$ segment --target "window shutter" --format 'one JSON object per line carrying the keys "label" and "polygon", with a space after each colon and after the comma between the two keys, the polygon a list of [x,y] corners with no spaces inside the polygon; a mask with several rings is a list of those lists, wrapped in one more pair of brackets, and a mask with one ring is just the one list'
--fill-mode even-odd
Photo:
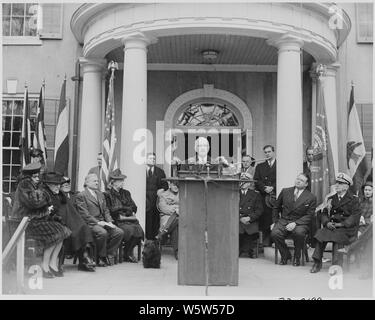
{"label": "window shutter", "polygon": [[356,5],[357,21],[357,42],[360,43],[373,43],[373,3],[357,3]]}
{"label": "window shutter", "polygon": [[63,21],[63,4],[54,4],[48,3],[50,4],[41,4],[41,10],[42,8],[41,16],[42,22],[41,29],[39,33],[41,39],[62,39]]}

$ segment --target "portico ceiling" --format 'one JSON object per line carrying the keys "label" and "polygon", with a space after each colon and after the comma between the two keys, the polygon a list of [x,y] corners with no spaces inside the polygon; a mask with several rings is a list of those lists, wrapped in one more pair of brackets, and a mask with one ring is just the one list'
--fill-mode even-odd
{"label": "portico ceiling", "polygon": [[[255,65],[277,65],[277,48],[266,44],[267,39],[234,35],[206,34],[194,34],[192,35],[184,35],[160,37],[156,43],[149,45],[147,58],[148,63],[167,64],[200,64],[204,63],[202,55],[202,51],[207,50],[216,50],[218,54],[215,64]],[[106,57],[109,60],[113,60],[117,62],[123,62],[124,56],[123,47],[118,47],[110,52]],[[309,66],[314,62],[314,58],[306,52],[303,52],[303,64]]]}

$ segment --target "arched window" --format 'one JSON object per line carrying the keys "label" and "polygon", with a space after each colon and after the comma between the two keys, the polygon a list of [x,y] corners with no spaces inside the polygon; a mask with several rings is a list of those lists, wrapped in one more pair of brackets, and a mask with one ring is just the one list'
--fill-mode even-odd
{"label": "arched window", "polygon": [[239,126],[239,122],[237,117],[234,111],[224,103],[210,102],[196,102],[188,105],[177,118],[176,125],[179,126],[194,126],[217,127],[235,127]]}

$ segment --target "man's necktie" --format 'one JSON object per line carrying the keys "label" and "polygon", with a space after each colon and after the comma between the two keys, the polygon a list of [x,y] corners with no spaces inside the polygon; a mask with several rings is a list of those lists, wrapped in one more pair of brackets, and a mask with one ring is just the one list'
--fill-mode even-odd
{"label": "man's necktie", "polygon": [[298,198],[298,189],[295,189],[294,196],[294,201],[296,202]]}

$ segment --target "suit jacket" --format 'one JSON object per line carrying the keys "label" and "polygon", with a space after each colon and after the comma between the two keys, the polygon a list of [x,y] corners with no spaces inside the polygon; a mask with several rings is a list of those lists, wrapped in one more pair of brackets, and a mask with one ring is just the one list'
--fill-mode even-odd
{"label": "suit jacket", "polygon": [[321,218],[321,222],[325,227],[329,221],[330,222],[343,223],[345,229],[347,229],[349,236],[353,235],[354,237],[360,219],[361,213],[358,197],[355,196],[348,190],[340,202],[337,193],[327,199],[331,201],[331,209],[329,214],[327,208],[323,209]]}
{"label": "suit jacket", "polygon": [[[277,222],[279,220],[285,220],[289,223],[294,222],[298,225],[304,225],[309,226],[311,220],[314,215],[317,201],[315,196],[311,192],[306,189],[302,192],[296,201],[294,201],[294,193],[295,187],[291,187],[289,188],[284,188],[277,199],[275,208],[273,210],[273,222]],[[281,217],[278,216],[281,212]]]}
{"label": "suit jacket", "polygon": [[[308,180],[308,186],[307,188],[310,192],[311,190],[311,169],[308,167],[307,162],[308,161],[304,161],[303,164],[303,173],[307,176]],[[311,167],[311,164],[310,165]]]}
{"label": "suit jacket", "polygon": [[86,187],[85,190],[79,193],[76,197],[76,207],[78,211],[87,224],[91,226],[97,225],[99,221],[113,222],[106,204],[105,198],[102,192],[98,191],[95,191],[97,198],[96,200],[94,197]]}
{"label": "suit jacket", "polygon": [[261,163],[256,166],[254,175],[255,185],[257,189],[261,194],[263,196],[267,195],[267,194],[264,190],[265,185],[266,186],[271,186],[275,189],[273,190],[276,191],[276,159],[271,167],[270,167],[268,163],[268,161]]}
{"label": "suit jacket", "polygon": [[156,166],[154,166],[153,174],[150,176],[146,176],[146,211],[155,210],[156,210],[157,190],[161,189],[162,188],[165,190],[169,189],[168,188],[168,182],[161,180],[166,177],[164,170],[163,170]]}
{"label": "suit jacket", "polygon": [[240,190],[240,200],[239,209],[240,217],[250,217],[250,224],[244,224],[240,221],[239,229],[239,233],[241,234],[246,232],[249,235],[257,233],[259,231],[259,227],[258,220],[263,212],[263,208],[262,201],[260,194],[256,191],[248,189],[246,195],[243,195]]}

